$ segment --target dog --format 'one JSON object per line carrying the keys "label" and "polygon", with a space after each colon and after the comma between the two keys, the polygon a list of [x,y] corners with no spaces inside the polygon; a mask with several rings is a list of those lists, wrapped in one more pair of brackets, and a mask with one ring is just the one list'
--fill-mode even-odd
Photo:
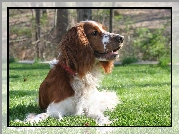
{"label": "dog", "polygon": [[56,60],[51,61],[51,68],[47,76],[41,84],[39,90],[39,107],[46,112],[37,115],[31,114],[27,115],[26,121],[31,122],[38,122],[45,119],[50,116],[55,118],[62,119],[66,115],[84,115],[91,118],[95,120],[98,125],[105,125],[112,124],[108,117],[104,116],[104,110],[113,110],[120,102],[115,92],[103,91],[98,91],[98,88],[103,76],[101,71],[101,67],[104,71],[104,73],[111,73],[113,67],[113,63],[116,58],[118,58],[118,51],[122,48],[124,40],[124,36],[117,34],[107,32],[105,26],[97,22],[93,21],[80,21],[77,25],[73,27],[64,35],[60,44],[59,45],[59,54]]}

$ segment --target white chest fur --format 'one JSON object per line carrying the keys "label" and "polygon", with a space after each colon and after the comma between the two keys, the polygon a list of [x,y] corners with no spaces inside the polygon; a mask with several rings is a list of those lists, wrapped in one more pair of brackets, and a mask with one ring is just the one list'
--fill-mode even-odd
{"label": "white chest fur", "polygon": [[101,78],[101,74],[99,69],[98,66],[97,67],[93,69],[90,73],[87,73],[85,77],[82,78],[82,79],[77,76],[74,76],[74,78],[71,84],[72,87],[75,92],[75,95],[64,100],[58,103],[51,103],[47,109],[47,111],[48,115],[61,119],[65,115],[85,115],[94,119],[95,119],[98,124],[107,124],[111,123],[108,119],[108,118],[104,116],[103,112],[108,109],[111,110],[118,104],[118,97],[117,97],[115,92],[109,92],[105,91],[101,92],[98,91],[97,87],[99,87],[98,83],[100,83]]}

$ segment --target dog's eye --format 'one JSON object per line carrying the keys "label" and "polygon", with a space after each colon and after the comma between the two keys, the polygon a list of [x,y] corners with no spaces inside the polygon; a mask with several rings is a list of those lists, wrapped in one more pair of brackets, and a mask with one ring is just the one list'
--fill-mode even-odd
{"label": "dog's eye", "polygon": [[96,36],[98,32],[97,31],[93,31],[91,34],[92,36]]}

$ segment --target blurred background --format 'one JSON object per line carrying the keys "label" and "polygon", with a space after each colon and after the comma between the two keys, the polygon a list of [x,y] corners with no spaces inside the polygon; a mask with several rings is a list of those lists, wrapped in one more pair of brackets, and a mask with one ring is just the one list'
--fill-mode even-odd
{"label": "blurred background", "polygon": [[[87,8],[85,9],[74,9],[66,7],[66,9],[54,9],[50,8],[34,9],[9,9],[9,62],[17,61],[22,60],[29,60],[48,61],[53,59],[58,56],[58,46],[64,34],[73,26],[78,22],[84,20],[92,20],[97,21],[101,23],[106,26],[108,31],[122,35],[125,37],[124,45],[122,49],[119,53],[120,56],[118,60],[124,64],[126,64],[138,61],[157,61],[163,64],[167,64],[171,62],[171,9],[169,8],[148,9],[144,8],[128,9],[117,7],[119,8],[110,9],[104,8],[106,9],[95,9],[95,7],[92,9]],[[39,5],[30,5],[34,7]]]}

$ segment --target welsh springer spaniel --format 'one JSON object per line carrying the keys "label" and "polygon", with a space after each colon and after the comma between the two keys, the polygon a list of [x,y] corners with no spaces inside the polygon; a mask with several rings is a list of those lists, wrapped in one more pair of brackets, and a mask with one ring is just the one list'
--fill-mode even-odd
{"label": "welsh springer spaniel", "polygon": [[49,116],[54,117],[60,119],[65,115],[86,115],[86,116],[94,119],[100,125],[104,125],[112,123],[108,118],[104,116],[103,112],[108,109],[111,110],[120,102],[115,92],[102,91],[98,91],[99,84],[101,80],[101,72],[100,67],[103,68],[105,73],[111,73],[113,66],[113,60],[118,57],[118,50],[122,47],[123,43],[124,37],[118,34],[111,33],[107,32],[105,27],[101,24],[97,22],[93,21],[82,21],[75,26],[71,28],[64,36],[59,46],[59,54],[58,59],[54,65],[49,72],[47,76],[40,86],[39,93],[39,105],[42,110],[46,110],[46,112],[32,117],[29,115],[26,120],[29,121],[35,121],[37,122],[46,118]]}

